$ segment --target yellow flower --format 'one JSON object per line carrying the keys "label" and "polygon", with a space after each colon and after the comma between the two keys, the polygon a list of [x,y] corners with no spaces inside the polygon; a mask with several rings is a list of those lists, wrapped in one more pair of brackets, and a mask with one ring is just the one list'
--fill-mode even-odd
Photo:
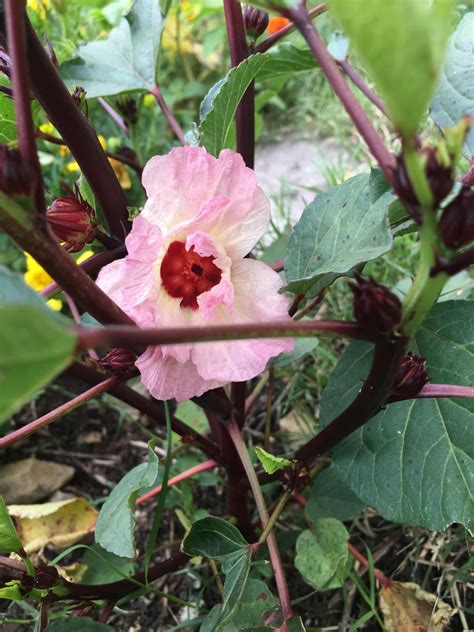
{"label": "yellow flower", "polygon": [[37,12],[41,20],[46,20],[46,11],[50,9],[50,0],[27,0],[27,7],[33,11]]}
{"label": "yellow flower", "polygon": [[151,94],[146,94],[143,99],[143,103],[145,107],[153,107],[155,100],[154,96]]}
{"label": "yellow flower", "polygon": [[[40,291],[52,283],[53,279],[49,275],[30,254],[25,252],[27,270],[24,274],[24,280],[26,284],[36,291]],[[62,307],[62,301],[58,299],[48,299],[47,304],[55,311],[60,311]]]}
{"label": "yellow flower", "polygon": [[91,250],[85,250],[76,260],[76,262],[78,265],[82,263],[86,260],[93,256],[94,252]]}
{"label": "yellow flower", "polygon": [[66,145],[62,145],[60,146],[59,147],[59,151],[60,155],[64,157],[66,156],[70,153],[69,149]]}
{"label": "yellow flower", "polygon": [[99,142],[103,150],[105,151],[107,147],[107,142],[103,135],[100,135],[99,133],[98,138]]}
{"label": "yellow flower", "polygon": [[72,173],[76,172],[80,170],[80,168],[77,162],[75,161],[71,161],[66,165],[66,169],[70,172]]}
{"label": "yellow flower", "polygon": [[53,135],[56,131],[55,127],[49,122],[45,123],[44,123],[39,126],[40,131],[47,134]]}
{"label": "yellow flower", "polygon": [[121,162],[111,158],[108,159],[122,188],[125,189],[130,189],[132,185],[132,182],[128,172],[125,167]]}

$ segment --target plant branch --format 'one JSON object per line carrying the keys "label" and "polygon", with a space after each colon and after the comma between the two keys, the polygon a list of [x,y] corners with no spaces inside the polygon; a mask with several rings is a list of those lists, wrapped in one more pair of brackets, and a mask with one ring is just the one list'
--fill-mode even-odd
{"label": "plant branch", "polygon": [[[244,468],[252,490],[262,525],[265,530],[269,521],[269,518],[264,499],[255,471],[249,457],[248,452],[239,428],[235,423],[231,421],[227,425],[228,431],[234,445]],[[271,532],[266,536],[266,540],[273,569],[279,597],[282,609],[283,621],[285,622],[292,617],[293,614],[290,597],[279,550],[274,533]]]}
{"label": "plant branch", "polygon": [[46,414],[18,429],[0,438],[0,449],[7,447],[25,438],[34,432],[50,424],[88,402],[91,399],[107,391],[121,380],[117,377],[109,377],[86,391]]}
{"label": "plant branch", "polygon": [[159,86],[155,85],[150,90],[150,94],[152,94],[163,113],[170,127],[178,139],[182,146],[186,145],[185,135],[182,129],[176,119],[167,105],[160,91]]}
{"label": "plant branch", "polygon": [[77,107],[39,40],[32,26],[27,19],[26,31],[30,80],[33,91],[49,118],[67,144],[87,180],[103,211],[112,234],[122,241],[130,226],[127,207],[127,200],[92,127]]}
{"label": "plant branch", "polygon": [[11,77],[15,107],[15,115],[20,151],[23,158],[30,166],[35,176],[34,198],[37,211],[42,218],[42,228],[45,229],[44,214],[46,209],[44,195],[41,170],[38,158],[36,147],[28,78],[26,41],[25,36],[25,2],[20,0],[5,0],[5,19],[8,42],[8,50],[11,60]]}
{"label": "plant branch", "polygon": [[299,9],[283,9],[281,13],[292,19],[303,35],[335,93],[337,95],[372,154],[377,161],[388,182],[393,185],[392,170],[395,164],[394,158],[389,152],[361,106],[347,84],[336,62],[330,54],[319,34],[313,25],[304,6],[300,5]]}
{"label": "plant branch", "polygon": [[[261,53],[265,52],[284,37],[291,32],[295,30],[295,25],[291,22],[285,26],[275,33],[271,35],[258,44],[254,49],[254,53]],[[326,3],[322,3],[317,6],[313,8],[308,11],[308,15],[311,19],[323,13],[326,9]]]}
{"label": "plant branch", "polygon": [[374,93],[371,89],[365,82],[356,70],[351,66],[347,60],[339,61],[339,65],[352,82],[381,112],[387,116],[387,112],[384,104],[378,95]]}
{"label": "plant branch", "polygon": [[449,384],[426,384],[416,396],[415,398],[407,397],[409,398],[404,398],[393,396],[388,399],[387,403],[393,403],[399,401],[404,401],[408,399],[435,398],[455,397],[474,398],[474,386],[468,386]]}
{"label": "plant branch", "polygon": [[152,345],[177,344],[195,342],[206,342],[218,340],[227,340],[287,337],[307,337],[312,335],[325,336],[338,336],[356,339],[373,340],[373,337],[355,323],[334,320],[302,321],[270,321],[266,323],[252,323],[183,328],[179,327],[169,328],[146,328],[119,326],[98,329],[75,327],[78,337],[78,351],[102,346],[107,347],[130,347]]}
{"label": "plant branch", "polygon": [[98,97],[98,101],[102,107],[109,116],[124,133],[128,135],[129,133],[129,129],[121,115],[102,97]]}
{"label": "plant branch", "polygon": [[443,259],[438,259],[431,269],[430,272],[430,276],[435,276],[443,272],[450,276],[452,276],[474,264],[474,247],[473,247],[458,254],[448,261]]}

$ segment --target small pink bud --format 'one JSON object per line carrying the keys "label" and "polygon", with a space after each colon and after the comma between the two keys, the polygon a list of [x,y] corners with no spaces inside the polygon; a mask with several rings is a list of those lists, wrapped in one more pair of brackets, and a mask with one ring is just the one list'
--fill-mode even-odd
{"label": "small pink bud", "polygon": [[48,207],[46,214],[49,225],[52,231],[58,240],[65,243],[67,250],[74,252],[80,251],[84,245],[93,241],[95,234],[95,224],[92,207],[81,197],[64,197],[55,199],[52,205]]}
{"label": "small pink bud", "polygon": [[269,21],[268,13],[262,10],[253,7],[245,6],[243,14],[245,28],[248,35],[255,39],[264,33],[268,25]]}
{"label": "small pink bud", "polygon": [[134,365],[137,358],[136,354],[132,350],[124,348],[116,348],[111,350],[108,354],[101,359],[100,363],[105,370],[118,375],[124,375],[134,368]]}

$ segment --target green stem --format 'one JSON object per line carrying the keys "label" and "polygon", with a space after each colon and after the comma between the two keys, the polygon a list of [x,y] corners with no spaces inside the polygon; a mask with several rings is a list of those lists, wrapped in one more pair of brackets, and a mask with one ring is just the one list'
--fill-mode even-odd
{"label": "green stem", "polygon": [[281,497],[278,502],[267,523],[259,538],[258,543],[260,544],[264,543],[267,539],[272,530],[276,524],[282,512],[291,496],[291,491],[287,490]]}

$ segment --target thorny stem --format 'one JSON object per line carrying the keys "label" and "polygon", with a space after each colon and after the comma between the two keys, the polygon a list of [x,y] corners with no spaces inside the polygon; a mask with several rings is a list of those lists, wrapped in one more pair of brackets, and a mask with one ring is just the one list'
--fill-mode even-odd
{"label": "thorny stem", "polygon": [[50,424],[76,409],[95,397],[105,392],[118,383],[120,379],[116,377],[109,377],[93,387],[46,414],[5,436],[0,438],[0,449],[7,447],[25,438],[34,432]]}
{"label": "thorny stem", "polygon": [[186,145],[186,142],[183,130],[182,129],[171,111],[167,105],[162,95],[158,85],[154,85],[150,90],[150,94],[152,94],[163,113],[170,127],[178,139],[182,146]]}
{"label": "thorny stem", "polygon": [[44,223],[45,204],[41,170],[36,149],[33,119],[32,116],[28,77],[26,44],[25,33],[25,2],[20,0],[5,0],[5,6],[6,14],[5,19],[8,41],[8,48],[11,61],[11,77],[15,107],[15,116],[20,150],[23,158],[30,166],[35,176],[35,192],[34,197],[37,210],[42,217]]}
{"label": "thorny stem", "polygon": [[[254,53],[261,53],[265,52],[275,44],[282,38],[291,32],[296,28],[294,23],[290,23],[285,26],[275,33],[271,35],[257,45],[254,49]],[[322,3],[308,11],[308,15],[311,19],[323,13],[326,9],[326,3]]]}
{"label": "thorny stem", "polygon": [[304,321],[294,322],[286,321],[270,321],[266,323],[252,323],[182,328],[183,327],[165,328],[144,328],[120,326],[97,329],[76,327],[75,329],[78,335],[78,351],[102,346],[107,347],[130,347],[150,345],[176,344],[194,342],[207,342],[219,340],[231,340],[259,338],[292,337],[307,337],[312,335],[325,336],[340,336],[355,339],[373,340],[373,336],[360,328],[356,323],[332,320]]}
{"label": "thorny stem", "polygon": [[66,142],[89,184],[103,211],[112,234],[122,241],[131,226],[128,219],[127,200],[92,127],[77,107],[67,89],[49,58],[29,21],[26,20],[26,31],[28,50],[28,61],[31,85],[34,93],[52,123]]}
{"label": "thorny stem", "polygon": [[[249,457],[246,446],[243,440],[240,430],[236,424],[231,421],[227,425],[230,437],[236,449],[246,473],[252,491],[263,528],[265,529],[269,521],[269,518],[264,499],[255,471]],[[283,621],[286,622],[293,614],[289,592],[278,547],[274,533],[270,532],[266,537],[266,540],[273,569],[278,593],[282,609]]]}
{"label": "thorny stem", "polygon": [[288,9],[282,10],[282,14],[292,19],[303,35],[330,84],[336,94],[379,165],[389,183],[393,183],[392,169],[395,164],[395,160],[386,147],[361,106],[347,84],[336,62],[330,54],[319,34],[313,25],[304,6],[300,5],[298,9]]}

